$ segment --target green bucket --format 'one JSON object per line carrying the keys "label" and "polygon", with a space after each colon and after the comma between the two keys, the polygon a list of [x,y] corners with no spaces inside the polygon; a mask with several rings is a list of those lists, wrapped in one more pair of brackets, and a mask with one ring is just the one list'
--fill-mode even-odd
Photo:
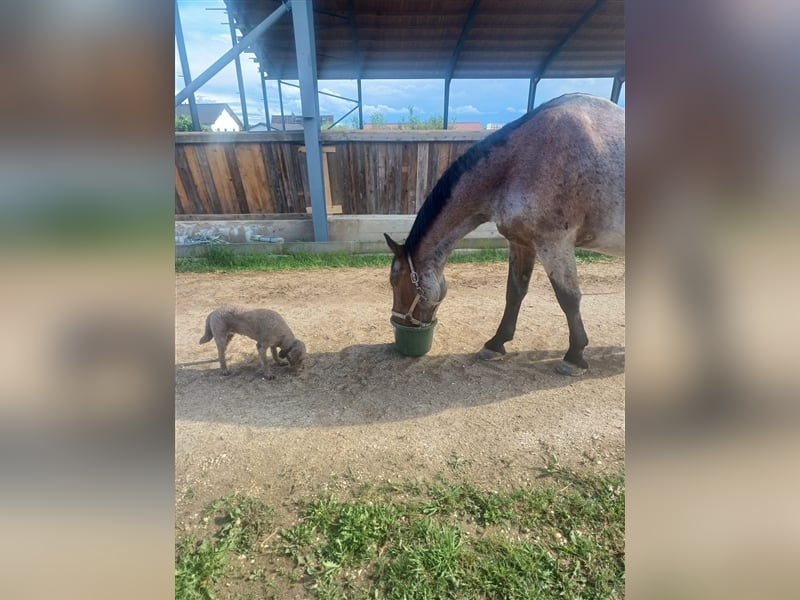
{"label": "green bucket", "polygon": [[390,321],[394,329],[395,339],[395,346],[398,352],[407,356],[421,356],[427,353],[430,349],[432,344],[433,334],[437,321],[435,318],[432,323],[426,326],[418,327],[411,327],[398,324],[393,321]]}

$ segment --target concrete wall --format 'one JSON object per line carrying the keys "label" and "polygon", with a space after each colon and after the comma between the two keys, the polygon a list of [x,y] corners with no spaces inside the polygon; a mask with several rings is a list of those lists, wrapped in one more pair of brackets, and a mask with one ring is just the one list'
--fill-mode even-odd
{"label": "concrete wall", "polygon": [[[218,239],[228,243],[234,251],[247,252],[337,251],[358,252],[380,252],[389,251],[382,233],[387,233],[398,241],[404,240],[411,228],[416,215],[333,215],[328,217],[329,243],[314,243],[311,217],[285,218],[271,220],[243,219],[205,219],[179,220],[175,222],[175,234],[176,252],[177,256],[189,256],[200,252],[208,245],[195,243],[202,240]],[[503,247],[508,245],[493,223],[485,223],[466,236],[456,247],[462,248]]]}

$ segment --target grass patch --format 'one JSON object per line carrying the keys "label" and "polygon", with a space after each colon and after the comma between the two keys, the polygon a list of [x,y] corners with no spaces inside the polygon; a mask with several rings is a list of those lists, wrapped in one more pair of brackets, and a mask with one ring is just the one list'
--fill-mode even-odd
{"label": "grass patch", "polygon": [[[275,271],[321,269],[329,269],[343,267],[390,267],[392,254],[311,253],[307,252],[282,255],[264,253],[238,254],[227,245],[209,245],[196,257],[175,258],[175,272],[231,272],[254,271]],[[485,248],[473,251],[452,253],[448,258],[448,263],[491,262],[508,262],[508,250],[503,248]],[[576,250],[576,257],[579,263],[600,262],[615,260],[604,255],[582,250]]]}
{"label": "grass patch", "polygon": [[215,500],[201,513],[205,522],[212,522],[215,529],[214,534],[200,540],[191,535],[180,539],[176,546],[175,589],[175,600],[211,599],[215,597],[214,590],[216,584],[234,570],[231,558],[235,555],[255,555],[259,550],[258,546],[266,535],[266,530],[272,523],[274,511],[259,499],[237,494]]}
{"label": "grass patch", "polygon": [[[240,496],[226,497],[208,506],[204,540],[186,537],[176,545],[176,598],[211,598],[221,586],[240,597],[279,597],[303,595],[320,599],[515,598],[620,598],[624,596],[624,474],[581,474],[552,462],[544,471],[539,485],[498,492],[440,478],[434,481],[365,485],[340,497],[327,493],[300,501],[284,523],[272,523],[273,512],[257,499]],[[252,560],[238,560],[240,552]]]}

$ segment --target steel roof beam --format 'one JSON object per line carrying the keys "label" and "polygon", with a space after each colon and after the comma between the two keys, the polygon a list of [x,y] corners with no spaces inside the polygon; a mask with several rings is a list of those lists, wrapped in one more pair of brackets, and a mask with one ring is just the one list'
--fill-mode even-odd
{"label": "steel roof beam", "polygon": [[179,105],[201,87],[226,66],[237,56],[255,42],[259,36],[277,22],[280,18],[291,10],[289,3],[282,3],[276,10],[255,27],[236,44],[193,81],[175,96],[175,106]]}
{"label": "steel roof beam", "polygon": [[541,79],[550,65],[558,56],[567,44],[582,28],[606,2],[606,0],[597,0],[593,6],[589,8],[573,26],[567,32],[540,64],[537,70],[532,74],[532,78]]}
{"label": "steel roof beam", "polygon": [[452,55],[445,71],[444,101],[443,122],[443,129],[448,129],[450,86],[454,71],[456,66],[464,43],[469,33],[473,21],[480,6],[481,0],[473,0],[472,4],[466,18]]}
{"label": "steel roof beam", "polygon": [[464,43],[469,33],[473,21],[478,11],[481,0],[473,0],[473,2],[468,13],[452,55],[446,68],[445,77],[447,79],[451,79],[452,77],[462,49]]}

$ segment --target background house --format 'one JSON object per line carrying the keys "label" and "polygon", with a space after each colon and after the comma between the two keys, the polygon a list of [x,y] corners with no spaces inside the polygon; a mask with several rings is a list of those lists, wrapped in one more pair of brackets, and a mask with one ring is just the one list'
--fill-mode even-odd
{"label": "background house", "polygon": [[[436,130],[440,130],[442,127],[427,127],[413,126],[409,123],[405,122],[399,123],[379,123],[381,124],[367,123],[364,124],[364,130],[374,131],[377,130],[417,130],[421,129]],[[456,122],[448,124],[448,130],[469,131],[483,131],[484,129],[480,121],[474,122]]]}
{"label": "background house", "polygon": [[[239,118],[226,103],[197,103],[197,109],[201,127],[204,126],[208,127],[215,132],[222,132],[241,131],[243,128],[243,123]],[[189,107],[188,102],[177,106],[175,110],[176,118],[182,116],[190,117]]]}
{"label": "background house", "polygon": [[[286,115],[282,117],[279,115],[271,115],[271,125],[273,129],[280,130],[284,130],[284,122],[285,124],[285,130],[302,130],[304,126],[303,123],[303,117],[300,115]],[[320,115],[320,124],[322,129],[326,129],[332,125],[334,121],[333,115]]]}

